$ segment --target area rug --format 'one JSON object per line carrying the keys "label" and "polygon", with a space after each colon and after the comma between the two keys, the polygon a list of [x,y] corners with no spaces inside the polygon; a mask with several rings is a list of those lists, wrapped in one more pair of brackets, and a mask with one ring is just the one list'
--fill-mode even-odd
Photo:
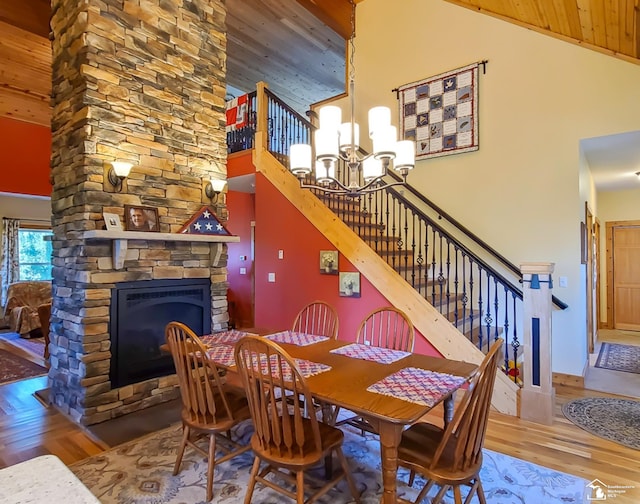
{"label": "area rug", "polygon": [[47,373],[47,369],[34,363],[33,363],[6,350],[0,349],[0,385],[18,380],[43,375]]}
{"label": "area rug", "polygon": [[43,337],[37,338],[23,338],[17,333],[12,332],[0,335],[0,339],[4,340],[6,343],[26,351],[38,358],[43,358],[44,354],[44,347],[45,345]]}
{"label": "area rug", "polygon": [[564,404],[562,409],[566,418],[581,428],[595,435],[635,449],[640,450],[640,401],[636,401],[624,399],[600,397],[593,397],[574,400]]}
{"label": "area rug", "polygon": [[602,343],[595,367],[613,370],[640,374],[640,346],[606,343]]}
{"label": "area rug", "polygon": [[[74,464],[70,468],[103,504],[148,504],[183,503],[204,504],[207,462],[188,447],[185,453],[180,474],[172,476],[181,431],[179,427],[171,427]],[[556,471],[485,449],[481,476],[488,504],[529,503],[559,504],[582,503],[587,481],[581,478]],[[365,438],[346,430],[343,450],[349,462],[363,504],[379,504],[382,487],[378,437],[371,436]],[[215,467],[213,503],[243,504],[253,457],[251,451]],[[252,503],[273,504],[293,502],[272,490],[257,484]],[[353,502],[344,481],[316,502],[324,504]],[[399,470],[398,493],[405,498],[415,498],[424,481],[417,477],[414,487],[407,487],[408,471]],[[249,439],[252,427],[249,421],[238,426],[239,437],[245,442]],[[451,494],[446,496],[445,503],[451,504],[454,498]],[[315,475],[322,478],[324,469],[319,467]],[[433,488],[429,494],[432,498],[438,488]]]}

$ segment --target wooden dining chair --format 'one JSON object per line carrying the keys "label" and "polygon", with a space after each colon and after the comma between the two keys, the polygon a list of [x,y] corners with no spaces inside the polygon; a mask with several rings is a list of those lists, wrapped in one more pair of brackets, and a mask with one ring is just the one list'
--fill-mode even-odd
{"label": "wooden dining chair", "polygon": [[423,475],[427,482],[414,502],[419,504],[434,484],[441,487],[431,503],[436,504],[441,502],[448,489],[453,488],[455,504],[462,504],[461,486],[470,486],[471,488],[464,502],[468,503],[475,494],[481,504],[486,502],[479,474],[482,466],[482,451],[488,420],[496,373],[504,340],[498,339],[493,344],[471,381],[461,401],[457,407],[452,421],[444,429],[428,423],[415,424],[403,433],[398,452],[398,464],[411,470],[409,485],[413,484],[415,472]]}
{"label": "wooden dining chair", "polygon": [[293,331],[302,332],[315,335],[326,336],[332,339],[337,339],[338,328],[339,324],[338,315],[336,309],[328,303],[321,301],[313,301],[302,308],[295,318],[292,329]]}
{"label": "wooden dining chair", "polygon": [[[389,306],[375,309],[361,322],[357,331],[356,342],[361,344],[408,352],[412,352],[414,347],[415,331],[413,324],[407,315],[402,311],[394,307]],[[376,433],[370,423],[360,416],[351,416],[338,421],[337,418],[340,412],[340,408],[336,407],[331,416],[333,422],[336,426],[348,424],[360,429],[363,436],[365,432]]]}
{"label": "wooden dining chair", "polygon": [[[318,421],[315,414],[306,415],[301,403],[311,404],[312,398],[304,377],[294,361],[277,343],[255,336],[245,336],[236,344],[235,357],[238,371],[243,381],[255,430],[251,440],[251,447],[255,455],[244,504],[250,504],[256,481],[293,499],[299,504],[314,501],[336,486],[340,480],[346,479],[353,499],[359,503],[359,497],[345,457],[342,450],[344,436],[341,430]],[[323,461],[324,457],[335,452],[342,467],[342,471],[328,480],[318,480],[319,488],[305,501],[305,471]],[[283,486],[280,481],[267,479],[268,474],[296,484],[295,492]],[[290,390],[291,404],[276,400]],[[261,462],[266,463],[266,467],[260,471]],[[307,481],[313,478],[307,473]]]}
{"label": "wooden dining chair", "polygon": [[[183,432],[182,441],[178,452],[173,474],[178,475],[186,446],[191,447],[208,459],[206,494],[206,500],[210,501],[213,496],[213,475],[215,466],[250,449],[250,445],[241,445],[231,439],[231,429],[241,422],[250,418],[250,414],[246,398],[241,389],[224,384],[216,367],[206,355],[206,348],[200,340],[185,324],[170,321],[165,330],[166,338],[176,369],[182,402],[182,418]],[[208,437],[208,450],[206,451],[196,444],[200,439]],[[216,447],[225,453],[217,459],[215,457]],[[221,441],[217,446],[216,439]]]}
{"label": "wooden dining chair", "polygon": [[373,311],[361,322],[357,332],[357,343],[390,349],[412,352],[414,347],[415,332],[413,324],[407,315],[402,310],[390,306],[378,308]]}

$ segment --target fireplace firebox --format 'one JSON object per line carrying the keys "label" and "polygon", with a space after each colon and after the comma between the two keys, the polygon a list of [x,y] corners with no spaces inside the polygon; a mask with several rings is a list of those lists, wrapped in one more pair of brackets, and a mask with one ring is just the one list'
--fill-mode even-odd
{"label": "fireplace firebox", "polygon": [[209,279],[179,279],[177,280],[157,280],[117,283],[112,292],[110,334],[112,355],[111,360],[110,378],[113,388],[119,387],[157,377],[170,375],[175,372],[171,356],[159,349],[165,341],[165,326],[172,321],[183,322],[197,334],[207,334],[211,332],[211,285]]}

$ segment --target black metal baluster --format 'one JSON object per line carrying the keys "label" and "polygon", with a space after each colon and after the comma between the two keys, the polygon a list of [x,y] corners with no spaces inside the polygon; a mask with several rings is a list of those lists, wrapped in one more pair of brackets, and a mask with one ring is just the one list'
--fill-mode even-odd
{"label": "black metal baluster", "polygon": [[[513,295],[513,336],[511,344],[513,351],[513,362],[516,367],[519,358],[518,354],[518,350],[520,346],[520,343],[518,339],[517,330],[517,297],[514,292]],[[521,380],[524,380],[524,377],[521,377]],[[517,376],[515,381],[517,382]]]}
{"label": "black metal baluster", "polygon": [[459,318],[459,281],[459,274],[458,269],[459,265],[458,263],[460,255],[460,252],[457,246],[454,246],[455,273],[454,274],[454,296],[453,294],[454,302],[454,308],[453,315],[455,320],[454,325],[457,325]]}
{"label": "black metal baluster", "polygon": [[478,343],[477,345],[480,350],[482,350],[482,343],[484,338],[482,318],[483,312],[482,286],[482,267],[478,266],[478,314]]}

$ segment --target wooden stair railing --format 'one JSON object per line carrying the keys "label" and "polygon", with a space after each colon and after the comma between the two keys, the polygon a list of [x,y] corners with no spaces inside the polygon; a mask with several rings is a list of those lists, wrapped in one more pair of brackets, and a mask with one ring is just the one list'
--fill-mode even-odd
{"label": "wooden stair railing", "polygon": [[[483,312],[478,309],[465,308],[465,293],[448,293],[439,287],[446,279],[439,280],[420,277],[409,282],[415,290],[425,293],[431,293],[425,296],[428,301],[455,326],[475,345],[486,354],[490,347],[490,343],[503,335],[505,331],[503,326],[495,324],[483,324],[479,322],[483,317]],[[334,211],[338,211],[342,220],[367,243],[371,244],[374,238],[376,242],[373,247],[380,256],[391,266],[407,280],[406,271],[415,267],[414,251],[402,249],[400,237],[387,235],[386,225],[373,223],[371,213],[364,211],[357,200],[350,200],[338,199],[331,195],[319,194],[318,198]],[[507,356],[515,361],[517,357],[512,354]],[[501,352],[503,362],[505,361],[505,351]]]}

